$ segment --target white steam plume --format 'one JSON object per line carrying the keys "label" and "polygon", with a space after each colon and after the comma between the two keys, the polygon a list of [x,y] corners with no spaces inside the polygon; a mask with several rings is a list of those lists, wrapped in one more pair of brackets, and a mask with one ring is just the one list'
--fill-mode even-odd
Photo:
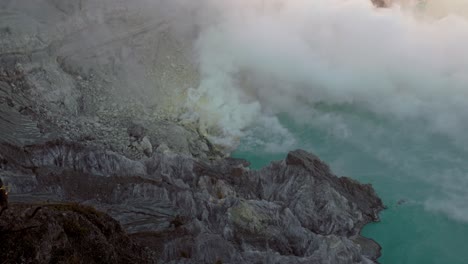
{"label": "white steam plume", "polygon": [[[376,9],[369,0],[226,0],[222,1],[205,1],[203,5],[205,23],[201,23],[202,29],[197,46],[202,81],[199,87],[191,91],[189,106],[198,112],[202,124],[208,131],[217,128],[216,135],[231,138],[241,137],[246,128],[268,123],[269,133],[284,139],[290,136],[277,122],[265,122],[279,112],[294,114],[312,111],[314,104],[320,102],[331,104],[353,104],[377,114],[408,121],[421,120],[428,123],[431,130],[459,139],[467,139],[464,132],[468,127],[468,113],[464,110],[468,101],[468,20],[461,15],[468,7],[455,0],[445,1],[445,13],[441,15],[440,1],[431,1],[422,6],[394,6],[390,9]],[[418,8],[415,12],[404,8]],[[431,16],[437,11],[437,16]],[[290,140],[285,147],[290,146]]]}

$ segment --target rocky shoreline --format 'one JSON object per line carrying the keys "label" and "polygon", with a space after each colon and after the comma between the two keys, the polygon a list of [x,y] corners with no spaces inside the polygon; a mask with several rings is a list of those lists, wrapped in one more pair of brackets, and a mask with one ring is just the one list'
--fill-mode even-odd
{"label": "rocky shoreline", "polygon": [[198,71],[187,54],[184,39],[194,37],[153,14],[159,12],[157,7],[130,5],[124,1],[70,1],[37,0],[31,10],[31,1],[1,1],[0,6],[0,178],[9,191],[9,206],[0,216],[0,259],[12,263],[338,263],[375,263],[380,254],[380,245],[359,235],[364,224],[376,221],[383,204],[370,185],[363,185],[351,179],[333,175],[327,165],[314,155],[301,150],[291,151],[284,160],[274,162],[260,170],[251,170],[246,160],[228,158],[222,148],[213,144],[198,128],[197,124],[183,119],[184,107],[184,92],[198,83]]}
{"label": "rocky shoreline", "polygon": [[50,239],[39,239],[31,246],[35,253],[30,255],[23,255],[17,251],[0,250],[2,259],[24,258],[28,261],[40,260],[44,264],[56,257],[54,249],[65,247],[62,240],[55,240],[56,236],[48,233],[53,223],[48,217],[57,213],[52,208],[58,204],[75,202],[96,208],[116,219],[136,244],[151,252],[145,263],[254,263],[374,263],[380,254],[380,247],[374,242],[359,235],[361,228],[370,221],[378,221],[378,212],[383,209],[382,203],[370,185],[362,185],[351,179],[333,175],[327,165],[312,154],[299,150],[290,152],[284,161],[275,162],[258,171],[248,169],[248,161],[229,158],[212,161],[202,161],[186,155],[173,153],[154,153],[151,157],[138,160],[132,160],[114,152],[62,141],[55,141],[44,144],[19,148],[4,143],[0,148],[2,179],[11,187],[10,209],[4,212],[0,222],[4,236],[17,224],[13,219],[23,219],[39,208],[48,208],[48,213],[41,218],[30,217],[29,222],[20,225],[24,227],[34,224]]}

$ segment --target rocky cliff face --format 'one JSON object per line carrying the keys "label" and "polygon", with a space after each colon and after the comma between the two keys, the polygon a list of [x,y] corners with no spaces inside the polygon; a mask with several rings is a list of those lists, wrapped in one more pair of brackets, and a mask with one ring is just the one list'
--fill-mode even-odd
{"label": "rocky cliff face", "polygon": [[382,203],[369,185],[362,185],[348,178],[339,178],[332,174],[327,166],[314,155],[300,150],[289,153],[285,160],[276,162],[259,171],[249,170],[247,161],[227,158],[209,162],[174,153],[156,153],[152,156],[138,161],[129,159],[117,153],[56,140],[43,145],[37,145],[20,148],[5,144],[1,146],[2,179],[11,186],[10,204],[25,203],[42,201],[46,204],[67,201],[75,201],[93,206],[118,220],[133,239],[154,252],[153,260],[165,263],[372,263],[379,255],[380,248],[376,243],[360,236],[359,232],[364,224],[378,220],[378,213],[382,208]]}
{"label": "rocky cliff face", "polygon": [[338,263],[374,263],[380,253],[378,244],[359,235],[362,225],[378,219],[377,213],[384,207],[371,186],[360,184],[348,178],[333,175],[327,165],[314,155],[300,150],[291,152],[283,161],[274,162],[262,170],[250,170],[247,161],[227,158],[192,124],[179,117],[184,111],[182,101],[187,88],[198,85],[198,73],[188,53],[184,40],[196,38],[196,29],[176,28],[154,3],[161,3],[165,1],[104,1],[6,0],[0,2],[0,178],[9,190],[9,209],[0,214],[0,262],[13,263]]}

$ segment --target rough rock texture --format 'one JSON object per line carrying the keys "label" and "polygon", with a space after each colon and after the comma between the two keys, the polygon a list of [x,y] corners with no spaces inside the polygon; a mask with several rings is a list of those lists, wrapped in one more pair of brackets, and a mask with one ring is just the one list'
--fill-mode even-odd
{"label": "rough rock texture", "polygon": [[[162,144],[174,151],[202,158],[216,157],[218,153],[198,131],[195,125],[185,122],[179,122],[179,115],[184,113],[185,92],[198,84],[198,73],[186,51],[185,36],[170,24],[171,17],[161,14],[158,1],[88,0],[73,1],[39,0],[32,2],[28,0],[2,0],[0,6],[0,141],[20,145],[36,144],[60,138],[84,142],[89,145],[98,145],[133,158],[141,158]],[[146,128],[148,138],[141,148],[128,148],[131,143],[127,131],[136,121]]]}
{"label": "rough rock texture", "polygon": [[134,240],[154,251],[154,260],[163,263],[372,263],[379,255],[380,247],[374,242],[359,235],[362,226],[369,222],[378,220],[378,212],[384,207],[370,185],[362,185],[348,178],[333,175],[327,165],[311,154],[301,150],[290,152],[285,160],[276,162],[259,171],[249,170],[247,161],[227,158],[209,162],[195,159],[189,156],[170,153],[156,153],[149,158],[137,161],[129,159],[119,154],[63,141],[20,148],[6,144],[0,146],[1,179],[11,187],[12,193],[10,200],[14,202],[49,201],[76,201],[93,206],[117,219]]}
{"label": "rough rock texture", "polygon": [[[285,160],[276,162],[259,171],[249,170],[247,161],[227,158],[189,120],[183,119],[185,95],[189,87],[197,87],[199,74],[186,50],[197,36],[197,25],[187,25],[183,28],[176,28],[170,19],[180,20],[191,14],[176,10],[177,16],[167,16],[158,5],[172,1],[142,0],[1,0],[0,5],[0,178],[9,190],[9,208],[0,217],[0,263],[78,263],[331,263],[374,263],[381,251],[377,243],[358,235],[364,224],[376,220],[383,205],[370,186],[360,184],[348,178],[334,176],[328,167],[314,155],[300,150],[289,153]],[[98,209],[101,213],[67,202],[78,202]]]}
{"label": "rough rock texture", "polygon": [[0,258],[3,263],[120,263],[124,264],[131,263],[156,263],[150,253],[142,247],[136,244],[127,236],[118,223],[112,218],[89,207],[73,204],[65,204],[20,204],[12,206],[0,219]]}

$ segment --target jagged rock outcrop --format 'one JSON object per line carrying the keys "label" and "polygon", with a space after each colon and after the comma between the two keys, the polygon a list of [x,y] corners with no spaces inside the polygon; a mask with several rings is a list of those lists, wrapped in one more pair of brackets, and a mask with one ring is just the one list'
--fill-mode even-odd
{"label": "jagged rock outcrop", "polygon": [[[0,179],[9,187],[9,207],[0,218],[0,256],[9,263],[65,263],[64,255],[70,256],[78,263],[328,263],[373,263],[381,253],[378,244],[359,235],[362,225],[378,219],[377,213],[384,207],[371,186],[360,184],[350,179],[333,175],[327,165],[314,155],[303,151],[293,151],[282,161],[274,162],[262,170],[250,170],[247,161],[222,157],[222,153],[187,120],[180,120],[187,89],[198,85],[198,72],[186,50],[196,37],[197,29],[177,28],[168,20],[184,16],[165,16],[154,1],[139,0],[145,5],[125,0],[90,0],[68,1],[46,0],[0,0]],[[99,209],[103,214],[88,208],[64,203],[76,202]]]}
{"label": "jagged rock outcrop", "polygon": [[378,212],[384,207],[371,186],[360,184],[348,178],[333,175],[327,165],[314,155],[300,150],[290,152],[285,160],[272,163],[263,169],[257,171],[248,169],[248,161],[230,158],[213,161],[201,161],[189,156],[170,153],[156,153],[149,158],[137,161],[131,160],[116,153],[62,141],[20,148],[6,144],[0,145],[1,177],[11,188],[12,194],[9,199],[15,203],[37,201],[76,201],[93,206],[117,219],[134,240],[154,250],[154,259],[163,263],[373,263],[379,255],[380,247],[374,242],[359,235],[362,226],[369,222],[378,220]]}

